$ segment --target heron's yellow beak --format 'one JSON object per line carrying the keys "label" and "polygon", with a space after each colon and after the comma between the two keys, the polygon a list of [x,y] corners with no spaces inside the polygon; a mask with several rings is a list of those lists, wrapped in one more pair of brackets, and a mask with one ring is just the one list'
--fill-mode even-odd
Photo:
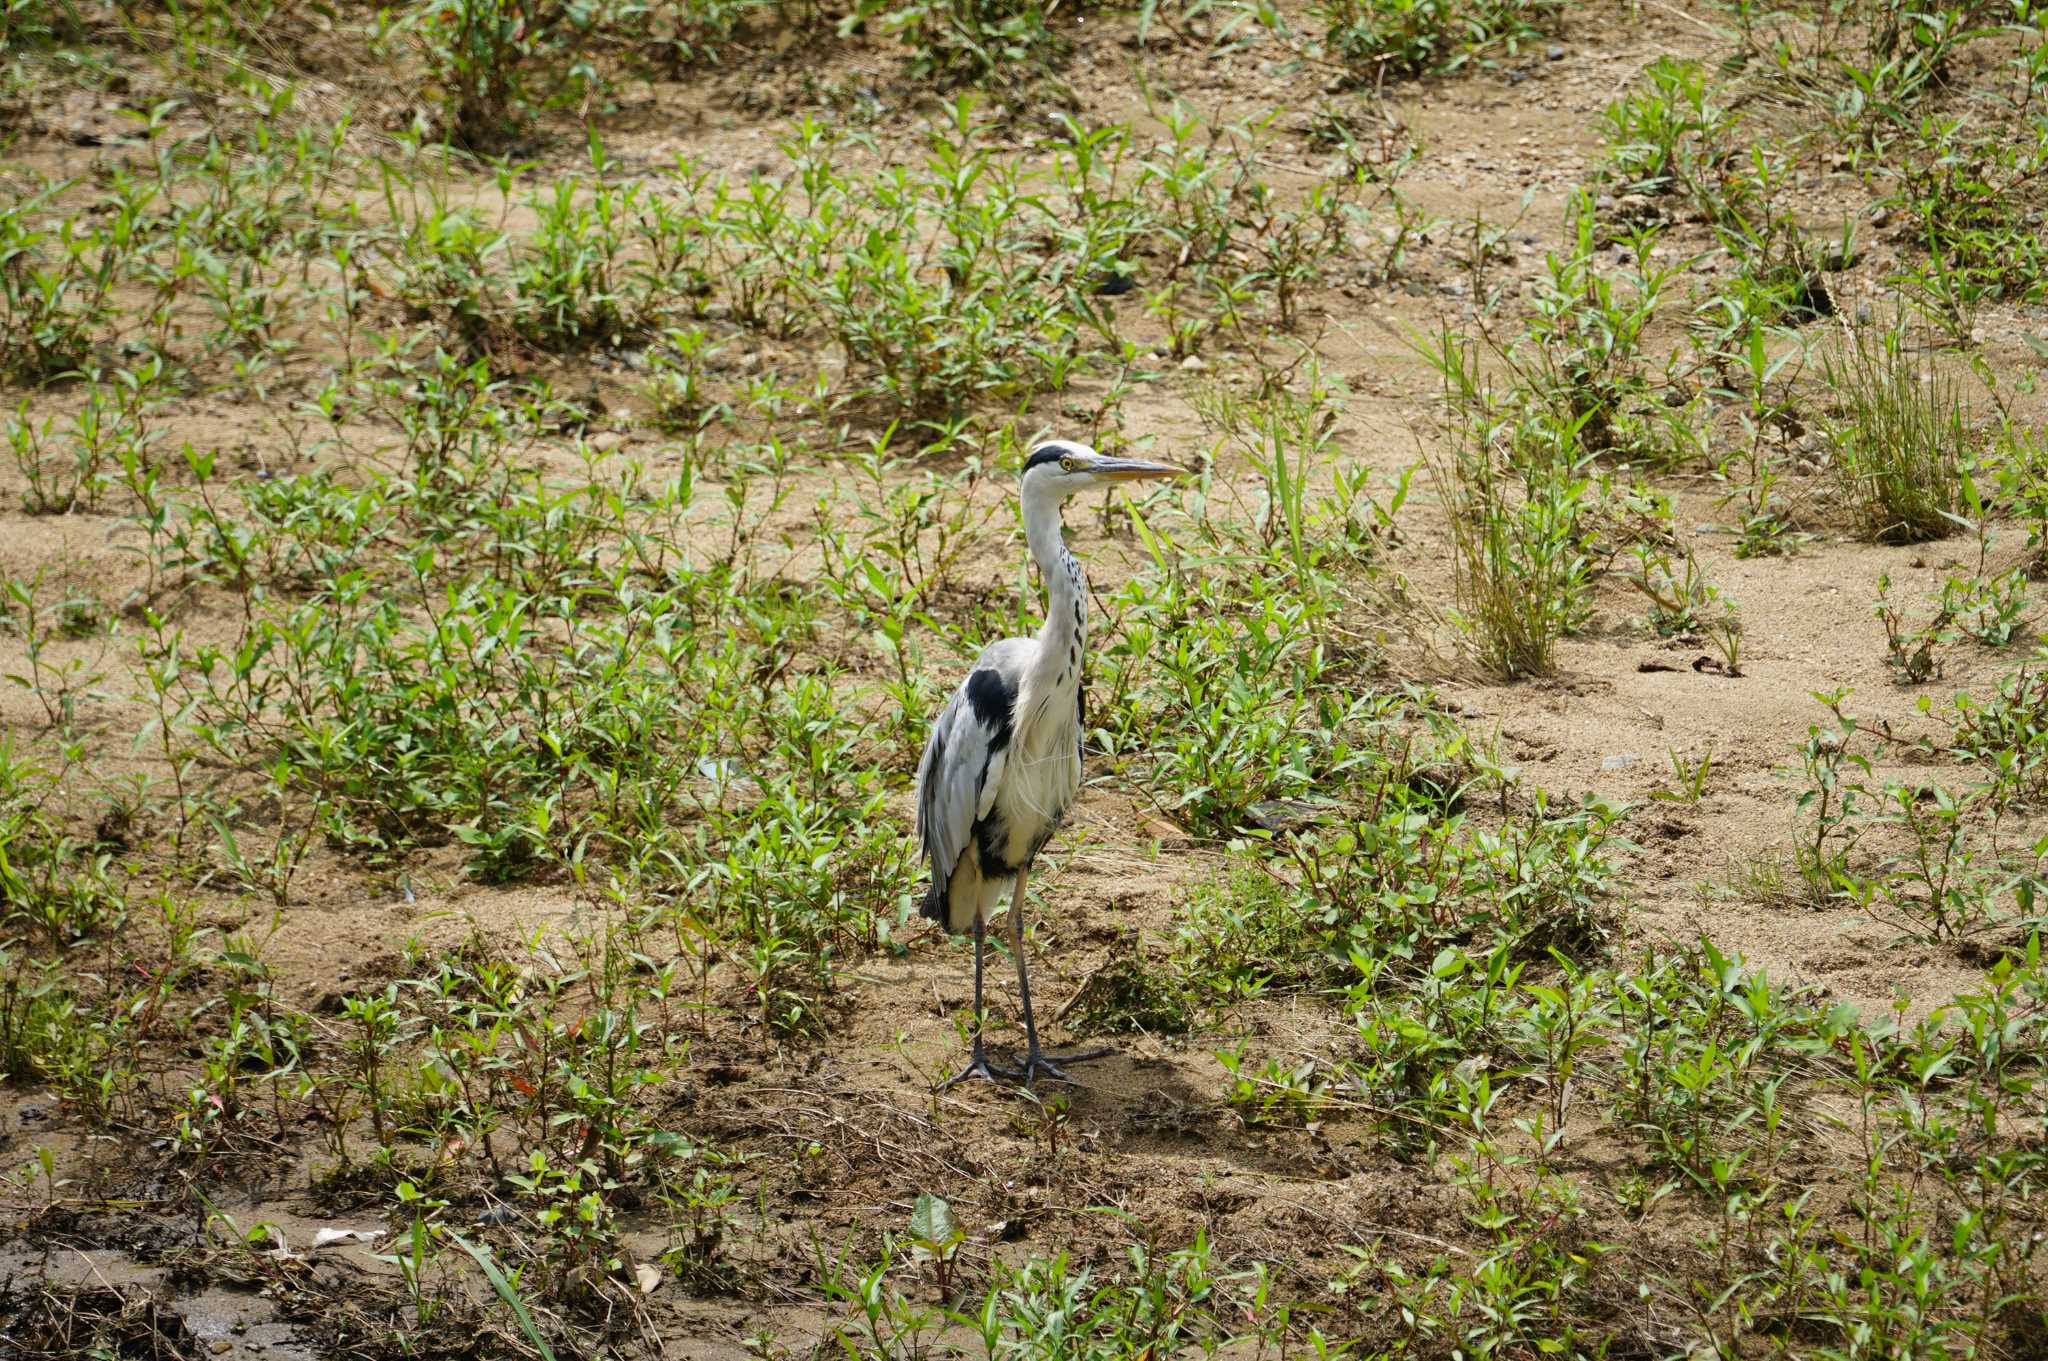
{"label": "heron's yellow beak", "polygon": [[1118,482],[1189,475],[1190,470],[1170,464],[1131,459],[1102,458],[1089,470],[1099,477]]}

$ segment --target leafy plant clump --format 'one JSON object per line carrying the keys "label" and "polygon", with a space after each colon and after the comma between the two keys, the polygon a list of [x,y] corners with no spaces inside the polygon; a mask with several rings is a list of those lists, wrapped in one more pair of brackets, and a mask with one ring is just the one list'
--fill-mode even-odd
{"label": "leafy plant clump", "polygon": [[1316,11],[1325,26],[1324,44],[1329,53],[1368,80],[1381,73],[1404,76],[1454,71],[1468,64],[1512,55],[1551,32],[1563,8],[1554,0],[1319,0]]}
{"label": "leafy plant clump", "polygon": [[1026,73],[1050,60],[1060,49],[1060,37],[1049,21],[1058,7],[1039,0],[916,0],[890,8],[891,0],[858,0],[856,14],[879,10],[878,23],[887,31],[897,34],[910,49],[912,71],[919,76],[980,83],[1003,73]]}

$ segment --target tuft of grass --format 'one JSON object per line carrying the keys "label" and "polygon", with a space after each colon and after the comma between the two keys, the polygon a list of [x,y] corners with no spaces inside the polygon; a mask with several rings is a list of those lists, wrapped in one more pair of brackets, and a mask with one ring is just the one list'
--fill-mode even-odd
{"label": "tuft of grass", "polygon": [[1554,668],[1555,643],[1585,619],[1594,567],[1580,519],[1592,485],[1584,470],[1589,460],[1578,441],[1591,410],[1574,418],[1549,408],[1492,393],[1481,382],[1474,346],[1446,332],[1424,354],[1438,369],[1454,412],[1449,449],[1430,458],[1431,471],[1446,510],[1451,537],[1458,622],[1473,643],[1481,667],[1504,678],[1547,674]]}
{"label": "tuft of grass", "polygon": [[1960,382],[1937,365],[1917,358],[1902,326],[1895,324],[1874,335],[1860,329],[1822,354],[1823,378],[1837,395],[1837,409],[1828,431],[1833,460],[1862,533],[1878,543],[1907,544],[1947,537],[1961,527],[1961,480],[1973,461],[1976,442]]}

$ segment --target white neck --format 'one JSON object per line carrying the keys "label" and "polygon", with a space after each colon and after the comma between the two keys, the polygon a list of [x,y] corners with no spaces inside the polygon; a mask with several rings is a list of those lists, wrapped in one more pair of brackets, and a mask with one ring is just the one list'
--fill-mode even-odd
{"label": "white neck", "polygon": [[1023,510],[1028,548],[1046,585],[1047,615],[1037,635],[1038,659],[1029,683],[1035,699],[1048,702],[1055,693],[1070,694],[1079,687],[1086,640],[1087,586],[1080,564],[1063,544],[1059,497],[1044,494],[1026,497]]}

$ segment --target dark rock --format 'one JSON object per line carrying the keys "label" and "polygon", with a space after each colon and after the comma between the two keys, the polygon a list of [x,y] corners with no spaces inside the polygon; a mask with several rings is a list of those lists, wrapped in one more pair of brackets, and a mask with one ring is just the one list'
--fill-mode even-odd
{"label": "dark rock", "polygon": [[1120,296],[1130,292],[1136,287],[1136,280],[1133,273],[1120,267],[1113,267],[1101,275],[1092,290],[1096,296]]}

